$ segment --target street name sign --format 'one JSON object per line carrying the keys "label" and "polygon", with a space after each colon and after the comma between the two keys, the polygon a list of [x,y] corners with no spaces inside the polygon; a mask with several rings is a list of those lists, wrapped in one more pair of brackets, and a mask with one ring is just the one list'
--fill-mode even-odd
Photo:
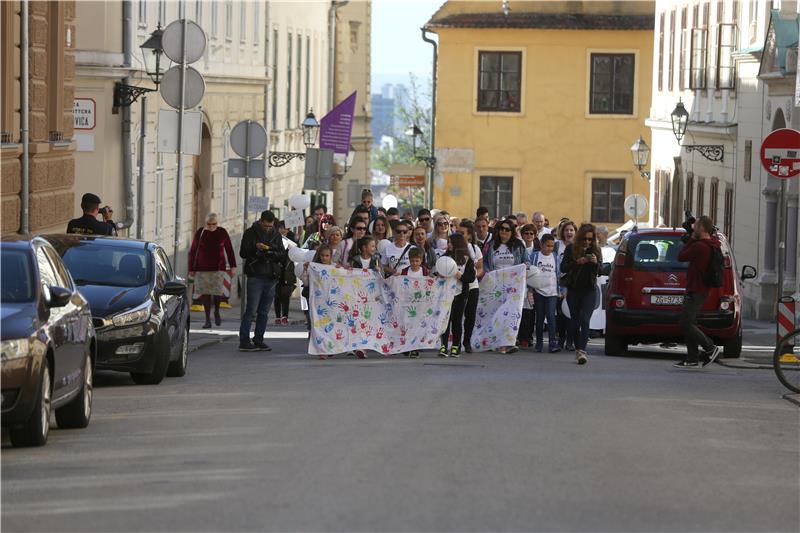
{"label": "street name sign", "polygon": [[761,163],[768,173],[776,178],[787,179],[797,177],[800,173],[800,132],[793,129],[783,128],[771,132],[762,142],[760,153]]}
{"label": "street name sign", "polygon": [[74,129],[79,130],[91,130],[95,128],[96,122],[96,104],[94,99],[88,98],[75,98],[73,102],[73,113]]}

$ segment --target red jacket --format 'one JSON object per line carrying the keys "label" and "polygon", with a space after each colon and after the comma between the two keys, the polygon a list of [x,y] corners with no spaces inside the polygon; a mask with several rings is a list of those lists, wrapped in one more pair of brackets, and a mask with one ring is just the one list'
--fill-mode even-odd
{"label": "red jacket", "polygon": [[[204,228],[198,229],[193,240],[189,253],[189,271],[194,272],[221,271],[236,267],[235,253],[229,236],[225,228],[219,227],[214,231],[209,231]],[[229,268],[226,264],[225,255]]]}
{"label": "red jacket", "polygon": [[689,262],[687,277],[686,291],[689,293],[706,293],[711,289],[706,285],[705,277],[709,267],[711,258],[712,248],[718,248],[721,246],[720,242],[717,238],[713,237],[709,239],[691,240],[683,246],[678,256],[678,260],[684,262]]}

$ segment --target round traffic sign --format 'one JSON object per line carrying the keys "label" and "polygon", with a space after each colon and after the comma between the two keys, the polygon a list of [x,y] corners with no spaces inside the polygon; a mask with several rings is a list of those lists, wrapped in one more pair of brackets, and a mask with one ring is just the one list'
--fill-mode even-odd
{"label": "round traffic sign", "polygon": [[762,142],[760,153],[761,162],[768,173],[777,178],[787,179],[800,176],[800,132],[793,129],[783,128],[771,132]]}
{"label": "round traffic sign", "polygon": [[646,214],[648,205],[647,199],[641,194],[631,194],[624,200],[624,211],[629,217],[637,219],[645,214]]}
{"label": "round traffic sign", "polygon": [[[202,101],[205,90],[205,82],[201,74],[195,68],[186,66],[185,76],[184,109],[190,109],[196,106]],[[180,66],[173,66],[163,76],[160,86],[160,92],[167,104],[176,109],[180,109]]]}
{"label": "round traffic sign", "polygon": [[186,20],[186,41],[185,54],[182,54],[183,35],[182,31],[183,25],[183,19],[172,22],[165,28],[162,37],[162,47],[165,55],[174,62],[179,63],[182,61],[182,55],[184,55],[183,60],[187,63],[193,63],[198,60],[203,56],[206,46],[206,35],[202,28],[196,23],[190,20]]}
{"label": "round traffic sign", "polygon": [[238,122],[231,131],[230,136],[230,145],[234,152],[241,157],[246,158],[254,158],[258,157],[266,151],[267,135],[265,129],[259,122],[248,120]]}

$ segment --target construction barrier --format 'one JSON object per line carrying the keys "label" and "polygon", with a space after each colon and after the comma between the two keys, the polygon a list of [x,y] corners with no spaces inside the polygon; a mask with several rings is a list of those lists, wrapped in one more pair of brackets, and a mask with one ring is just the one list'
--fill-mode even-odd
{"label": "construction barrier", "polygon": [[791,332],[795,329],[796,303],[793,297],[788,296],[786,297],[781,297],[778,304],[777,323],[777,337],[776,342],[779,342]]}

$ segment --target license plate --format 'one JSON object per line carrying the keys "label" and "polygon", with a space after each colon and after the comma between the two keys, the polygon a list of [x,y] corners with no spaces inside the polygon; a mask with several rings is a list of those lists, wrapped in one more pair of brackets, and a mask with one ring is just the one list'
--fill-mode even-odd
{"label": "license plate", "polygon": [[651,295],[651,304],[656,305],[670,305],[674,306],[683,304],[683,296],[669,295]]}

